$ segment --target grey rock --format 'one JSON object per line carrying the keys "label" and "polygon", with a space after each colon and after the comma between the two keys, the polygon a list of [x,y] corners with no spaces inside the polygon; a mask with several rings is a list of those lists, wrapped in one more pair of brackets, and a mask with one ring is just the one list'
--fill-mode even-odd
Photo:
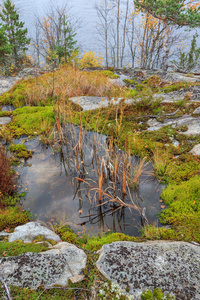
{"label": "grey rock", "polygon": [[189,135],[199,135],[200,133],[200,117],[196,117],[196,118],[189,115],[187,115],[179,118],[173,119],[165,119],[163,123],[156,121],[158,120],[153,119],[149,119],[147,122],[147,123],[150,127],[149,126],[148,130],[153,131],[160,129],[164,126],[168,125],[172,125],[173,128],[180,127],[178,126],[186,125],[188,126],[188,130],[185,132],[183,132],[184,134]]}
{"label": "grey rock", "polygon": [[53,247],[53,249],[45,252],[37,253],[26,253],[19,256],[13,257],[2,258],[0,266],[0,273],[5,281],[8,285],[12,285],[20,287],[28,287],[34,289],[42,285],[46,288],[51,287],[58,285],[64,287],[68,285],[69,278],[73,282],[83,281],[84,277],[81,273],[82,269],[84,269],[86,265],[87,257],[83,250],[79,249],[74,245],[64,242],[62,242]]}
{"label": "grey rock", "polygon": [[13,111],[14,109],[14,107],[10,105],[5,105],[1,107],[1,111]]}
{"label": "grey rock", "polygon": [[16,76],[17,77],[12,77],[0,76],[0,95],[3,94],[3,93],[8,91],[16,82],[20,80],[20,77]]}
{"label": "grey rock", "polygon": [[106,107],[109,105],[115,105],[119,103],[123,98],[119,98],[115,99],[114,98],[109,101],[106,97],[102,97],[84,96],[81,96],[77,97],[73,97],[69,99],[76,104],[80,105],[83,109],[83,111],[89,110],[93,110],[97,109],[101,107]]}
{"label": "grey rock", "polygon": [[197,145],[196,144],[190,152],[191,153],[194,155],[200,155],[200,144]]}
{"label": "grey rock", "polygon": [[176,72],[170,72],[166,74],[163,79],[166,81],[173,82],[178,82],[182,81],[189,82],[195,82],[200,81],[200,77],[198,76],[193,75],[192,77],[187,76],[183,74]]}
{"label": "grey rock", "polygon": [[180,90],[168,93],[157,94],[153,95],[154,99],[161,98],[163,103],[172,103],[176,101],[183,100],[186,95],[186,94],[190,96],[190,102],[200,102],[200,87],[198,84],[197,86],[193,86],[188,88],[180,89]]}
{"label": "grey rock", "polygon": [[128,289],[130,295],[134,295],[136,299],[141,299],[140,296],[143,291],[151,289],[160,288],[166,293],[170,293],[175,295],[177,300],[182,299],[190,299],[195,300],[200,299],[200,274],[199,270],[200,262],[200,247],[198,246],[183,242],[174,242],[160,241],[158,242],[148,242],[144,243],[126,242],[116,242],[103,246],[99,252],[100,256],[96,264],[98,269],[103,275],[114,283],[119,285],[120,289],[124,294]]}
{"label": "grey rock", "polygon": [[12,119],[9,117],[0,117],[0,125],[5,125],[10,123]]}
{"label": "grey rock", "polygon": [[43,235],[45,239],[50,239],[55,241],[58,242],[60,241],[60,237],[52,231],[45,226],[38,222],[30,222],[26,224],[21,226],[16,227],[13,233],[10,234],[8,242],[12,242],[16,240],[21,240],[26,243],[31,242],[38,236],[41,235]]}
{"label": "grey rock", "polygon": [[109,79],[110,81],[113,85],[122,87],[126,85],[125,84],[121,78],[116,78],[118,79]]}
{"label": "grey rock", "polygon": [[161,94],[157,94],[153,95],[153,97],[155,100],[158,99],[163,100],[160,102],[165,103],[171,103],[185,99],[184,98],[184,96],[180,95],[177,93],[172,92],[174,93]]}
{"label": "grey rock", "polygon": [[10,233],[3,231],[1,232],[0,233],[0,240],[4,240],[4,238],[9,236],[10,234]]}
{"label": "grey rock", "polygon": [[199,107],[192,113],[195,114],[200,114],[200,107]]}

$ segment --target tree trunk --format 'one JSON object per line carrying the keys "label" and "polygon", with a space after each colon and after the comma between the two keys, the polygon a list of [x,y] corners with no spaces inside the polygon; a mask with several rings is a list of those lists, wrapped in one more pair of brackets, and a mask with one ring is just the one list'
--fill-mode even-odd
{"label": "tree trunk", "polygon": [[119,19],[120,15],[120,0],[118,0],[117,5],[117,68],[119,68],[119,32],[120,18]]}
{"label": "tree trunk", "polygon": [[163,43],[164,56],[163,57],[163,70],[166,71],[167,71],[168,67],[167,62],[169,54],[169,49],[167,43],[168,45],[169,33],[169,26],[167,20],[164,21],[164,22],[166,30],[165,33],[165,35]]}

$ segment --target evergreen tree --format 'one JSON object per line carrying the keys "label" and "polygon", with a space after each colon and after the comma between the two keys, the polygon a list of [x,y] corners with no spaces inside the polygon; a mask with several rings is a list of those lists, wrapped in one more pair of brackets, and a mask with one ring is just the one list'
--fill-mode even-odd
{"label": "evergreen tree", "polygon": [[30,39],[28,37],[27,39],[27,34],[28,30],[24,28],[24,22],[19,21],[19,15],[15,6],[10,0],[6,0],[3,4],[3,6],[2,10],[0,14],[0,20],[2,28],[4,31],[9,44],[10,45],[12,50],[12,54],[16,64],[18,63],[20,57],[24,51],[28,49],[27,47],[30,43]]}
{"label": "evergreen tree", "polygon": [[199,1],[193,0],[187,1],[189,0],[134,0],[135,6],[143,12],[146,12],[152,15],[153,17],[163,21],[166,29],[165,32],[165,36],[163,41],[163,45],[164,53],[162,66],[165,71],[168,67],[167,62],[169,54],[168,40],[170,32],[169,25],[187,26],[191,28],[198,27],[200,24],[200,5]]}
{"label": "evergreen tree", "polygon": [[11,48],[9,44],[8,45],[8,41],[4,31],[1,27],[0,29],[0,65],[4,64],[6,60],[7,55],[11,54]]}
{"label": "evergreen tree", "polygon": [[62,27],[60,29],[59,27],[60,34],[60,38],[57,42],[57,44],[55,47],[55,51],[58,56],[59,62],[61,62],[61,59],[64,58],[64,62],[66,63],[68,59],[69,58],[71,57],[73,50],[77,50],[79,48],[75,48],[75,45],[77,42],[74,38],[76,34],[77,33],[72,33],[72,29],[68,21],[66,21],[66,17],[64,14],[63,19]]}

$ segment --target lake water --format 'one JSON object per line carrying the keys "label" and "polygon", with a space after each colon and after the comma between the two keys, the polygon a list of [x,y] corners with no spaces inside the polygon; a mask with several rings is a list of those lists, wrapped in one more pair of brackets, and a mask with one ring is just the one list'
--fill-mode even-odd
{"label": "lake water", "polygon": [[[95,0],[68,0],[70,1],[57,0],[55,5],[53,0],[54,5],[62,6],[62,4],[67,2],[70,9],[69,14],[73,16],[76,20],[80,21],[81,27],[77,31],[77,35],[76,37],[81,48],[81,50],[89,51],[90,50],[94,51],[97,53],[101,51],[101,46],[99,41],[97,32],[96,27],[95,29],[98,20],[96,11],[94,7],[95,3]],[[47,0],[36,0],[32,1],[28,0],[13,0],[19,10],[21,19],[25,22],[27,29],[28,27],[30,35],[34,35],[34,24],[36,15],[43,16],[50,5],[51,1]]]}

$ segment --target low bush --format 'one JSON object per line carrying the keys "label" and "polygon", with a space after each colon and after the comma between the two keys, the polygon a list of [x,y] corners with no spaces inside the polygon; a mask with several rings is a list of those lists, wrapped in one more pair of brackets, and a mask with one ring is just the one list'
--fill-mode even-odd
{"label": "low bush", "polygon": [[13,170],[11,169],[10,162],[5,152],[1,149],[0,150],[0,201],[6,195],[10,195],[14,194],[15,190],[16,184],[15,176]]}

